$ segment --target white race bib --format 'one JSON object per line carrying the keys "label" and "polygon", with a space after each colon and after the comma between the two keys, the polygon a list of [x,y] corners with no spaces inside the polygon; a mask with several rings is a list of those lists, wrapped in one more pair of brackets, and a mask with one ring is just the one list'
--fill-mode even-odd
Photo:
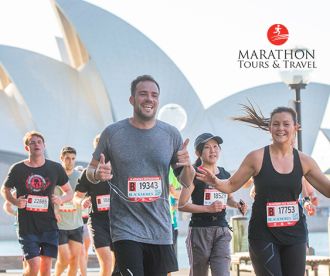
{"label": "white race bib", "polygon": [[42,196],[32,195],[28,195],[27,198],[26,210],[28,211],[37,212],[47,212],[48,210],[49,200],[48,196]]}
{"label": "white race bib", "polygon": [[204,204],[202,205],[210,205],[216,201],[220,201],[223,205],[226,205],[227,203],[228,195],[219,191],[215,189],[205,189],[204,192]]}
{"label": "white race bib", "polygon": [[76,207],[71,200],[70,202],[66,202],[62,204],[59,206],[59,210],[62,212],[74,212],[76,211]]}
{"label": "white race bib", "polygon": [[267,216],[267,226],[270,227],[287,227],[294,226],[299,220],[299,213],[298,202],[296,201],[292,201],[288,202],[268,202],[266,206]]}
{"label": "white race bib", "polygon": [[153,177],[132,177],[128,179],[128,197],[131,201],[138,202],[151,202],[156,200],[161,196],[162,192],[162,184],[161,177],[157,176]]}
{"label": "white race bib", "polygon": [[110,195],[108,194],[106,195],[100,195],[96,196],[96,200],[97,206],[98,211],[106,211],[110,209]]}

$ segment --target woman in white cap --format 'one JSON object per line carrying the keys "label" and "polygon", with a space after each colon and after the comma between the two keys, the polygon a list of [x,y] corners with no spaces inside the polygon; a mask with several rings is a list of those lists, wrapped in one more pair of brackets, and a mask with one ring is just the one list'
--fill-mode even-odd
{"label": "woman in white cap", "polygon": [[[221,276],[230,276],[230,247],[231,235],[226,218],[226,206],[238,208],[245,214],[247,208],[246,204],[241,204],[235,201],[231,194],[225,194],[215,189],[206,183],[195,178],[192,184],[182,190],[179,201],[179,210],[192,213],[189,230],[186,242],[190,265],[190,276],[207,276],[210,267],[212,275]],[[220,179],[226,179],[230,177],[230,173],[223,168],[217,166],[217,161],[219,160],[221,149],[220,145],[223,141],[221,137],[212,135],[211,133],[203,133],[197,137],[194,144],[196,153],[198,157],[194,166],[196,171],[198,166],[204,167],[211,171]],[[192,202],[189,202],[190,197]]]}

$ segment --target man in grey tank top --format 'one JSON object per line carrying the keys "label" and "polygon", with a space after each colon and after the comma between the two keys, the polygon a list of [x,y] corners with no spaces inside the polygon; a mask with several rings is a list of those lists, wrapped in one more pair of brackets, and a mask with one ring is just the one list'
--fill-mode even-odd
{"label": "man in grey tank top", "polygon": [[87,169],[87,176],[89,181],[96,184],[100,181],[111,180],[111,207],[110,212],[111,220],[111,233],[118,267],[122,275],[165,275],[169,272],[176,271],[178,267],[172,244],[172,233],[169,203],[168,199],[169,191],[169,167],[172,166],[183,185],[191,183],[194,176],[194,170],[190,163],[189,156],[187,149],[188,140],[183,143],[179,132],[175,127],[155,119],[159,103],[159,85],[150,75],[144,75],[136,78],[131,85],[131,94],[129,101],[133,107],[133,117],[120,121],[109,126],[102,132],[99,143],[94,153],[93,158]]}

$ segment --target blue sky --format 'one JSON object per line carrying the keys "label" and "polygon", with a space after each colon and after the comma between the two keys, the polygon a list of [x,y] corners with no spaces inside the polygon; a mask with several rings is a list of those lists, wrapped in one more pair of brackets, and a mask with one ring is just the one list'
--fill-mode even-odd
{"label": "blue sky", "polygon": [[[239,50],[252,49],[267,49],[304,47],[315,49],[317,68],[311,74],[311,81],[330,84],[329,64],[330,58],[330,40],[328,28],[330,21],[328,13],[330,6],[328,1],[323,0],[312,3],[307,0],[278,1],[274,2],[255,0],[247,1],[241,0],[235,1],[201,0],[138,0],[89,0],[89,2],[107,10],[120,17],[142,32],[157,44],[177,65],[185,75],[196,91],[205,107],[209,106],[225,97],[242,90],[263,84],[281,81],[278,69],[265,69],[248,70],[239,68],[237,60]],[[0,44],[10,45],[31,50],[51,57],[56,59],[60,59],[55,37],[62,36],[50,2],[45,0],[1,0],[0,5]],[[269,43],[266,36],[268,28],[275,23],[281,23],[289,29],[289,40],[284,46],[274,46]],[[330,145],[324,137],[320,134],[313,154],[323,169],[329,166]],[[330,108],[328,103],[328,108],[322,127],[330,128]]]}

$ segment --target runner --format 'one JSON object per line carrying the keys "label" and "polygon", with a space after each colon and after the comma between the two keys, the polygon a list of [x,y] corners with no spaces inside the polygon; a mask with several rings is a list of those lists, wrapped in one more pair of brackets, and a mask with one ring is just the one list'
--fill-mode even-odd
{"label": "runner", "polygon": [[[15,164],[11,167],[2,187],[1,192],[3,197],[12,204],[18,207],[18,217],[19,239],[27,265],[22,275],[41,275],[49,276],[51,272],[51,258],[56,258],[58,250],[58,229],[55,216],[54,208],[54,204],[59,205],[71,200],[73,196],[72,190],[68,182],[68,178],[64,170],[61,165],[45,158],[45,144],[43,135],[37,131],[32,131],[25,134],[23,141],[24,141],[25,149],[28,153],[28,159],[22,161]],[[55,186],[60,186],[63,192],[62,196],[53,195]],[[13,197],[10,190],[16,188],[17,198]]]}
{"label": "runner", "polygon": [[255,150],[248,154],[234,175],[228,180],[220,180],[208,168],[200,169],[197,173],[197,179],[210,184],[222,192],[229,193],[236,191],[252,176],[254,177],[255,191],[255,200],[253,204],[252,213],[249,225],[249,247],[250,255],[254,269],[257,275],[288,275],[303,276],[305,271],[307,234],[306,219],[302,209],[298,203],[299,195],[302,190],[302,176],[325,196],[330,197],[330,181],[322,172],[314,160],[307,155],[294,149],[292,141],[299,126],[296,119],[296,114],[293,109],[285,107],[278,107],[271,114],[270,118],[265,118],[257,113],[253,107],[245,106],[248,115],[236,118],[238,120],[248,122],[263,129],[269,129],[273,140],[272,144],[263,148]]}
{"label": "runner", "polygon": [[188,139],[182,146],[182,140],[179,132],[176,128],[156,119],[156,115],[159,103],[159,85],[151,76],[145,75],[137,78],[131,83],[131,95],[129,100],[134,109],[133,117],[120,121],[109,126],[102,132],[99,143],[94,153],[93,158],[86,172],[90,182],[94,183],[111,179],[111,199],[110,220],[112,240],[114,244],[115,256],[121,275],[148,275],[152,276],[165,275],[169,272],[178,270],[177,260],[174,254],[170,213],[170,208],[168,199],[169,193],[169,169],[170,165],[175,169],[182,167],[180,184],[190,183],[194,175],[194,171],[190,163],[189,156],[187,149]]}
{"label": "runner", "polygon": [[[79,272],[81,276],[86,276],[87,274],[87,268],[89,253],[89,248],[91,244],[91,240],[87,224],[89,216],[89,212],[88,208],[83,208],[81,205],[82,211],[81,209],[83,224],[83,245],[81,251],[81,253],[79,259],[79,269],[78,274]],[[80,165],[79,165],[75,167],[75,170],[77,170],[82,173],[84,171],[84,167]]]}
{"label": "runner", "polygon": [[178,219],[178,201],[180,196],[181,190],[181,186],[174,173],[172,168],[170,168],[169,178],[170,188],[169,186],[169,191],[170,195],[169,196],[171,220],[172,224],[173,240],[173,245],[175,252],[176,258],[177,256],[177,241],[179,232]]}
{"label": "runner", "polygon": [[81,276],[86,276],[87,274],[87,269],[89,254],[89,249],[91,244],[91,240],[87,224],[89,215],[88,212],[89,212],[88,208],[83,208],[83,206],[81,206],[82,210],[83,228],[83,245],[81,251],[81,253],[79,259],[79,268]]}
{"label": "runner", "polygon": [[[179,210],[192,213],[189,230],[186,242],[190,265],[190,276],[207,276],[210,267],[213,276],[230,276],[230,242],[232,238],[230,232],[228,223],[226,220],[226,206],[237,208],[245,215],[248,206],[244,203],[241,204],[235,201],[233,195],[220,192],[204,182],[194,179],[193,183],[187,188],[182,190],[179,201]],[[217,163],[220,157],[222,138],[208,133],[203,133],[196,138],[194,146],[196,154],[198,157],[195,164],[195,171],[199,165],[210,170],[220,179],[226,179],[230,177],[230,173],[226,171],[223,167],[218,167]],[[191,197],[192,203],[188,202]]]}
{"label": "runner", "polygon": [[[79,258],[82,250],[83,234],[83,225],[81,209],[80,205],[76,205],[71,201],[59,206],[60,219],[58,223],[59,231],[59,252],[57,260],[55,264],[55,275],[60,276],[66,268],[68,268],[67,275],[72,276],[76,276],[79,265]],[[69,178],[69,182],[72,189],[74,190],[78,182],[78,180],[81,174],[79,171],[74,169],[76,160],[76,150],[72,147],[67,146],[62,148],[60,156],[62,165]],[[61,189],[55,189],[55,194],[61,195]]]}
{"label": "runner", "polygon": [[[89,214],[88,225],[93,241],[93,243],[100,266],[100,276],[107,276],[112,274],[114,259],[112,251],[112,243],[110,233],[110,222],[109,218],[110,202],[110,185],[106,182],[102,182],[97,185],[93,185],[86,177],[86,171],[84,171],[75,189],[74,200],[80,203],[83,208],[89,208]],[[93,145],[96,149],[100,136],[98,134],[94,139]]]}

